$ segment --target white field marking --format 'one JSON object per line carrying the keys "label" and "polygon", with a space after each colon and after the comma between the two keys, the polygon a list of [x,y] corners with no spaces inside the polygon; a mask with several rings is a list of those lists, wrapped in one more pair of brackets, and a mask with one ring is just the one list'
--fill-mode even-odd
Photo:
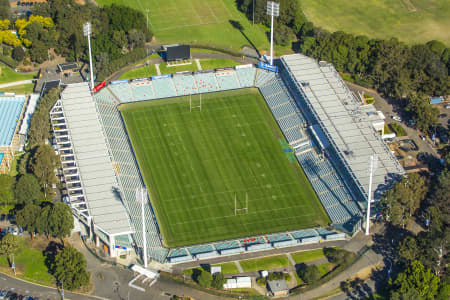
{"label": "white field marking", "polygon": [[202,3],[206,4],[206,5],[215,19],[216,19],[217,22],[219,22],[219,20],[215,14],[211,7],[208,3],[208,1],[205,1]]}

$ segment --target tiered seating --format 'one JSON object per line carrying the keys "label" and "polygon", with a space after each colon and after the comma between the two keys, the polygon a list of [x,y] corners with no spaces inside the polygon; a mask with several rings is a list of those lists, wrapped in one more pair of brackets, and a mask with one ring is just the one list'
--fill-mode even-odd
{"label": "tiered seating", "polygon": [[94,97],[96,100],[96,102],[101,102],[111,104],[117,104],[117,100],[116,99],[107,88],[103,88],[102,90],[96,93]]}
{"label": "tiered seating", "polygon": [[185,248],[176,248],[178,249],[173,249],[168,256],[169,258],[171,257],[175,257],[184,256],[188,255],[188,254]]}
{"label": "tiered seating", "polygon": [[271,243],[283,241],[292,240],[291,236],[289,234],[285,233],[275,233],[277,234],[273,234],[265,237]]}
{"label": "tiered seating", "polygon": [[240,247],[240,242],[237,240],[233,240],[231,241],[224,242],[222,243],[218,243],[214,245],[216,250],[220,251],[223,250],[228,249],[232,249]]}
{"label": "tiered seating", "polygon": [[129,84],[127,83],[119,83],[121,84],[117,84],[109,85],[108,87],[116,96],[122,104],[123,103],[131,102],[135,101]]}
{"label": "tiered seating", "polygon": [[174,75],[173,80],[175,87],[177,95],[180,96],[194,94],[198,93],[197,85],[195,81],[193,76],[190,74],[186,75]]}
{"label": "tiered seating", "polygon": [[272,112],[274,116],[277,120],[281,118],[295,113],[295,109],[294,108],[290,102],[286,102],[284,105],[278,106],[272,109]]}
{"label": "tiered seating", "polygon": [[295,127],[288,130],[283,130],[285,134],[285,136],[287,140],[290,144],[297,141],[304,139],[304,137],[299,126]]}
{"label": "tiered seating", "polygon": [[291,233],[292,236],[296,239],[300,239],[305,238],[318,236],[318,233],[314,230],[310,229],[312,230],[307,230],[299,231]]}
{"label": "tiered seating", "polygon": [[236,73],[238,77],[241,87],[254,87],[256,69],[252,67],[251,68],[247,68],[239,69],[236,70]]}
{"label": "tiered seating", "polygon": [[194,75],[195,81],[196,79],[197,86],[199,93],[204,93],[217,91],[218,90],[218,86],[215,75],[214,73],[198,73]]}
{"label": "tiered seating", "polygon": [[267,71],[260,69],[258,69],[256,73],[257,73],[256,78],[256,86],[259,87],[263,86],[266,82],[276,77],[274,72]]}
{"label": "tiered seating", "polygon": [[9,146],[13,138],[16,127],[19,120],[22,109],[25,102],[25,97],[0,97],[0,146]]}
{"label": "tiered seating", "polygon": [[155,97],[152,85],[152,82],[148,80],[144,81],[140,81],[131,83],[130,85],[136,101],[141,101],[148,100],[156,98]]}
{"label": "tiered seating", "polygon": [[246,239],[244,239],[240,240],[240,241],[243,246],[247,246],[255,244],[264,244],[266,242],[264,238],[265,237],[260,236],[258,237],[254,237]]}
{"label": "tiered seating", "polygon": [[161,78],[152,81],[156,98],[164,98],[173,97],[177,96],[172,79],[173,78]]}
{"label": "tiered seating", "polygon": [[200,253],[204,253],[214,251],[214,249],[212,245],[198,245],[200,246],[196,246],[188,248],[189,252],[193,255],[199,254]]}
{"label": "tiered seating", "polygon": [[218,90],[225,90],[236,89],[240,88],[239,83],[237,80],[237,78],[234,70],[226,70],[228,71],[223,71],[215,73],[216,78],[218,83]]}

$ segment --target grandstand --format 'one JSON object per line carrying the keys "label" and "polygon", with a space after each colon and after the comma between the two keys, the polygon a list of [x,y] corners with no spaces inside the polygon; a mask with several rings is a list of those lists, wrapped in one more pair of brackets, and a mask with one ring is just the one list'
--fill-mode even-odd
{"label": "grandstand", "polygon": [[14,152],[19,145],[19,128],[25,106],[26,100],[25,96],[0,96],[0,157],[1,155],[0,164],[0,174],[4,174],[9,172],[12,161],[14,158]]}
{"label": "grandstand", "polygon": [[[380,195],[403,171],[362,112],[361,105],[349,92],[331,65],[317,62],[302,55],[296,54],[281,57],[279,74],[249,65],[215,70],[188,72],[124,81],[113,82],[95,94],[92,102],[83,86],[82,96],[89,109],[83,118],[74,119],[66,118],[66,110],[74,107],[70,99],[75,96],[74,91],[82,86],[66,89],[51,114],[62,118],[64,122],[55,122],[53,126],[56,137],[73,141],[73,146],[60,148],[62,160],[69,161],[68,166],[79,168],[74,171],[68,170],[67,176],[82,190],[70,199],[73,208],[81,207],[79,213],[96,224],[101,218],[89,204],[97,201],[85,191],[84,170],[78,161],[77,133],[68,129],[67,123],[82,124],[87,119],[100,125],[89,126],[89,131],[96,130],[95,144],[100,143],[102,162],[108,171],[107,183],[118,191],[121,202],[111,202],[114,198],[101,200],[106,204],[117,208],[116,221],[123,225],[119,232],[110,229],[97,232],[95,224],[92,232],[105,240],[103,244],[130,247],[134,242],[138,249],[142,248],[143,234],[141,230],[140,208],[136,200],[136,189],[145,186],[119,111],[122,103],[162,99],[181,96],[252,87],[258,88],[291,149],[293,158],[301,166],[332,222],[334,229],[317,228],[284,232],[170,249],[163,247],[158,222],[151,204],[145,207],[148,256],[160,262],[175,263],[238,253],[313,243],[321,241],[346,238],[337,229],[352,234],[360,228],[366,198],[368,157],[372,153],[379,154],[380,166],[376,173],[374,186],[376,196]],[[91,146],[82,144],[88,154]],[[91,140],[94,134],[88,133]]]}

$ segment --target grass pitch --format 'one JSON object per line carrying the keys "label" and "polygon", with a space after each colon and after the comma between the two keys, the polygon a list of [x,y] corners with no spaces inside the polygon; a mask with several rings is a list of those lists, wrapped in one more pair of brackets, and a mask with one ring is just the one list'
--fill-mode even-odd
{"label": "grass pitch", "polygon": [[[127,104],[120,107],[139,165],[150,194],[165,245],[169,247],[174,247],[309,227],[328,224],[328,219],[311,186],[297,162],[291,162],[285,154],[279,140],[284,138],[260,94],[255,88],[202,95],[202,110],[189,111],[189,97],[184,97]],[[235,194],[238,208],[245,207],[245,194],[248,194],[248,214],[242,211],[235,215]],[[198,104],[200,96],[193,97],[193,103]]]}
{"label": "grass pitch", "polygon": [[357,34],[363,34],[373,38],[387,38],[396,37],[400,40],[410,44],[417,43],[423,43],[435,39],[439,40],[450,45],[450,1],[446,0],[356,0],[349,1],[335,0],[301,0],[302,7],[308,19],[316,25],[331,31],[342,30],[346,32]]}
{"label": "grass pitch", "polygon": [[244,45],[251,45],[240,31],[236,29],[230,24],[229,20],[239,21],[244,29],[243,31],[258,48],[265,49],[269,49],[269,43],[264,31],[260,27],[252,25],[242,13],[238,11],[234,0],[121,0],[96,0],[101,5],[113,4],[112,3],[125,5],[140,10],[145,14],[145,9],[149,9],[149,25],[154,33],[158,43],[198,43],[219,45],[223,47],[239,50]]}

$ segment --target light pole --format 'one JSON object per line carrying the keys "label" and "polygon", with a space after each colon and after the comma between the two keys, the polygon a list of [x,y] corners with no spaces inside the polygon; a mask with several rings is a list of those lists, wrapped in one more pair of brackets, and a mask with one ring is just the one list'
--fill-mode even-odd
{"label": "light pole", "polygon": [[15,276],[16,276],[16,272],[15,263],[14,254],[12,254],[13,259],[12,264],[11,266]]}
{"label": "light pole", "polygon": [[253,27],[254,25],[254,18],[255,4],[255,0],[253,0],[252,11],[253,18],[252,16],[253,22]]}
{"label": "light pole", "polygon": [[145,217],[144,210],[144,206],[146,202],[146,192],[145,188],[139,188],[136,190],[136,194],[137,202],[138,200],[141,204],[141,211],[142,223],[143,243],[143,254],[144,266],[146,269],[148,265],[147,260],[147,255],[146,234]]}
{"label": "light pole", "polygon": [[371,199],[372,193],[372,184],[373,174],[375,170],[377,167],[377,157],[374,153],[370,158],[370,165],[369,184],[368,195],[367,208],[366,225],[366,229],[365,234],[368,235],[369,235],[369,231],[370,213]]}
{"label": "light pole", "polygon": [[267,4],[267,14],[271,16],[271,31],[270,50],[270,64],[273,65],[273,25],[274,17],[278,17],[279,15],[279,3],[271,1],[268,1]]}
{"label": "light pole", "polygon": [[94,87],[93,71],[92,62],[92,56],[91,49],[90,36],[92,32],[92,26],[90,22],[88,22],[84,24],[83,27],[84,36],[87,36],[88,40],[89,55],[90,71],[91,91]]}

